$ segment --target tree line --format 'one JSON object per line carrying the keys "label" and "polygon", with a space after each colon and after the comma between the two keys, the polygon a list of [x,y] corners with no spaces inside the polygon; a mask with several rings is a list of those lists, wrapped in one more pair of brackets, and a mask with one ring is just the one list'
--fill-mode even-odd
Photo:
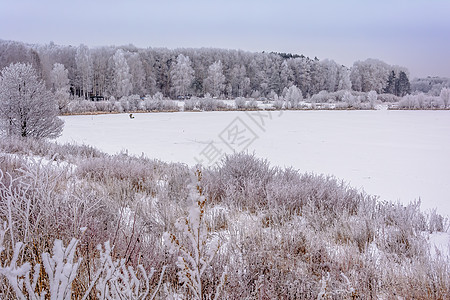
{"label": "tree line", "polygon": [[120,98],[131,95],[153,95],[159,92],[172,99],[193,96],[200,97],[208,93],[213,97],[233,98],[240,97],[271,98],[275,95],[281,95],[283,91],[294,85],[300,89],[304,97],[315,95],[321,91],[334,92],[340,90],[351,90],[363,92],[375,91],[379,94],[386,93],[402,96],[410,92],[410,87],[407,69],[399,66],[394,66],[375,59],[355,62],[350,68],[328,59],[322,60],[289,53],[253,53],[240,50],[230,50],[206,48],[192,49],[140,48],[130,45],[117,47],[109,46],[90,48],[86,45],[72,46],[62,46],[51,43],[44,45],[30,45],[14,41],[0,41],[0,69],[17,62],[30,63],[36,70],[48,89],[53,91],[66,90],[72,95],[88,99],[95,96]]}

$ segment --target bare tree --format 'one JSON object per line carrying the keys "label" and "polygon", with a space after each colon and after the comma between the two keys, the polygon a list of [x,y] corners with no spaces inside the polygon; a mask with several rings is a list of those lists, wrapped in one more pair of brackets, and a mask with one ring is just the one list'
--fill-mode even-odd
{"label": "bare tree", "polygon": [[0,82],[0,118],[2,129],[9,135],[40,138],[56,138],[61,134],[63,127],[63,121],[57,117],[57,106],[54,98],[50,92],[46,90],[43,81],[39,80],[36,72],[30,64],[16,63],[4,68],[1,73]]}

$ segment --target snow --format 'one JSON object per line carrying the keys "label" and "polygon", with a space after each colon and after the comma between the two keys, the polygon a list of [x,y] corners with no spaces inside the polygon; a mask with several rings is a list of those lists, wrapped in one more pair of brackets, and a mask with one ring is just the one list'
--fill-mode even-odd
{"label": "snow", "polygon": [[76,116],[64,116],[65,128],[58,142],[73,142],[88,144],[112,154],[122,151],[138,155],[144,154],[149,157],[165,161],[180,162],[193,165],[200,161],[206,164],[215,164],[224,153],[246,150],[270,161],[272,165],[292,166],[303,172],[314,172],[334,175],[371,194],[380,196],[380,200],[398,201],[406,203],[420,198],[424,210],[436,208],[438,213],[450,215],[450,111],[399,111],[377,110],[373,111],[318,111],[228,112],[191,112],[135,114],[135,119],[130,119],[127,114]]}
{"label": "snow", "polygon": [[450,234],[447,232],[435,232],[431,234],[429,234],[428,239],[430,246],[430,253],[433,258],[437,257],[439,253],[443,258],[448,259],[450,259]]}

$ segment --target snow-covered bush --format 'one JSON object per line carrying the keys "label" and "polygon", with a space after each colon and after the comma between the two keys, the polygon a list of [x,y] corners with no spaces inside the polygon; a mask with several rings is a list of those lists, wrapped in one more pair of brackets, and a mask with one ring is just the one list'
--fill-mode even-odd
{"label": "snow-covered bush", "polygon": [[251,110],[253,109],[257,109],[259,108],[258,101],[254,99],[250,100],[246,105],[246,108]]}
{"label": "snow-covered bush", "polygon": [[196,98],[192,98],[190,99],[186,99],[184,102],[184,110],[187,111],[193,111],[200,108],[198,108],[198,104],[199,100]]}
{"label": "snow-covered bush", "polygon": [[164,100],[156,99],[158,100],[152,99],[146,99],[140,105],[141,108],[146,111],[177,111],[180,109],[179,108],[175,101],[169,100]]}
{"label": "snow-covered bush", "polygon": [[[0,299],[14,299],[17,295],[5,273],[16,275],[17,287],[26,293],[26,280],[35,294],[52,296],[50,286],[63,285],[78,299],[102,298],[108,296],[130,298],[141,296],[167,299],[194,298],[201,290],[204,297],[262,299],[377,298],[387,299],[394,294],[410,299],[446,299],[450,293],[449,259],[444,254],[429,248],[426,238],[437,231],[448,231],[449,221],[435,212],[424,214],[419,209],[420,203],[405,205],[382,202],[331,176],[301,173],[297,170],[271,167],[267,161],[242,153],[229,156],[218,167],[202,169],[200,178],[191,167],[122,154],[110,156],[88,146],[64,145],[28,139],[0,139],[0,169],[3,173],[0,183],[0,274]],[[73,281],[49,281],[60,277],[61,270],[78,274]],[[52,269],[50,278],[43,263],[67,267]],[[171,254],[164,245],[162,235],[176,239],[164,239],[175,252]],[[194,249],[200,249],[200,259],[192,261]],[[72,259],[71,252],[74,236],[77,246]],[[194,291],[182,286],[186,282],[194,284]],[[219,249],[217,241],[227,241]],[[193,195],[191,187],[199,184]]]}
{"label": "snow-covered bush", "polygon": [[281,99],[276,99],[273,103],[273,107],[274,109],[279,110],[283,109],[284,105],[284,102],[286,102]]}
{"label": "snow-covered bush", "polygon": [[[136,270],[131,266],[127,266],[124,259],[113,260],[111,248],[109,242],[105,242],[105,251],[99,244],[97,248],[101,256],[92,263],[97,269],[89,280],[84,290],[73,290],[73,283],[78,275],[82,257],[76,258],[76,250],[80,240],[72,238],[66,248],[62,241],[57,239],[53,242],[52,254],[45,252],[37,259],[42,261],[43,269],[39,263],[21,262],[20,255],[25,245],[21,242],[15,242],[12,258],[7,262],[0,264],[0,274],[6,278],[15,296],[19,299],[54,299],[71,299],[75,294],[82,299],[91,299],[93,290],[95,286],[97,299],[147,299],[154,299],[161,285],[165,270],[164,266],[157,285],[153,291],[150,290],[150,281],[155,271],[152,267],[149,275],[142,265],[138,265]],[[5,235],[9,228],[5,223],[0,229],[0,256],[5,250]],[[44,272],[48,284],[42,284]],[[13,241],[13,236],[10,232],[11,242]],[[81,228],[83,232],[87,228]]]}
{"label": "snow-covered bush", "polygon": [[211,97],[209,97],[209,98],[205,96],[205,98],[201,98],[197,100],[196,107],[201,110],[204,111],[214,111],[226,108],[226,105],[220,100],[214,99]]}
{"label": "snow-covered bush", "polygon": [[[175,225],[178,234],[170,233],[165,233],[163,238],[170,251],[178,253],[178,258],[176,264],[179,269],[178,274],[179,282],[187,288],[190,298],[199,300],[204,299],[211,299],[212,294],[208,292],[207,284],[214,286],[215,280],[206,281],[205,273],[211,266],[212,261],[222,246],[222,242],[217,233],[213,233],[209,231],[206,225],[206,211],[208,206],[205,198],[199,185],[197,188],[191,192],[190,198],[192,204],[188,212],[188,216],[180,218]],[[222,275],[215,285],[214,294],[214,298],[218,300],[225,281],[227,271],[226,266]],[[202,176],[199,170],[198,176]]]}
{"label": "snow-covered bush", "polygon": [[246,107],[246,99],[242,97],[237,97],[235,100],[235,108],[238,109],[245,109]]}
{"label": "snow-covered bush", "polygon": [[430,96],[422,93],[415,95],[407,95],[401,98],[401,99],[397,104],[397,109],[441,109],[445,107],[445,103],[443,101],[441,97],[434,96]]}
{"label": "snow-covered bush", "polygon": [[152,98],[154,99],[152,100],[163,100],[164,98],[163,94],[160,92],[158,92],[154,94]]}
{"label": "snow-covered bush", "polygon": [[228,155],[224,159],[221,166],[215,170],[205,173],[205,188],[211,195],[215,201],[223,201],[241,208],[254,209],[267,205],[267,201],[265,187],[270,180],[274,173],[266,160],[257,159],[254,155],[250,155],[242,153],[232,155]]}

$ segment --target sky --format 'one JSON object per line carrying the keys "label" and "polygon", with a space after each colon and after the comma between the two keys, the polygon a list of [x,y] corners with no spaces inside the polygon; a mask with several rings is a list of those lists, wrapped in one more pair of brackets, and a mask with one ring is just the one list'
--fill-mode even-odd
{"label": "sky", "polygon": [[111,0],[0,0],[0,39],[42,44],[53,42],[60,45],[116,46],[132,44],[138,47],[195,48],[207,47],[212,48],[238,49],[252,52],[273,51],[300,54],[321,59],[329,58],[349,67],[357,60],[376,58],[390,64],[403,66],[409,69],[411,77],[438,76],[450,77],[450,0],[318,0],[312,1],[297,0],[216,0],[129,0],[125,1]]}

